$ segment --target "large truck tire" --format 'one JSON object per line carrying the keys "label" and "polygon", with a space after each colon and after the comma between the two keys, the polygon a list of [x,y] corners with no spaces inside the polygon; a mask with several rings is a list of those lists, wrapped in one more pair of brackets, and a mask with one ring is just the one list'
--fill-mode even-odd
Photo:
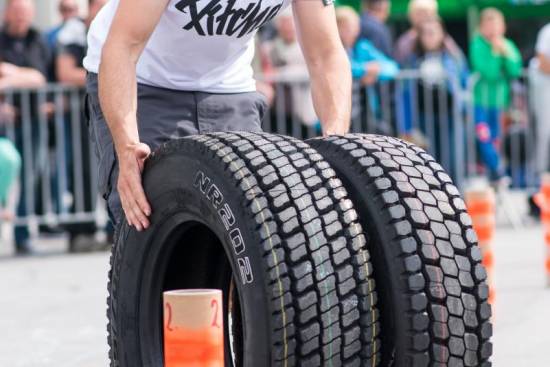
{"label": "large truck tire", "polygon": [[372,268],[364,234],[348,195],[335,173],[316,151],[303,142],[280,136],[250,133],[216,133],[191,137],[170,142],[160,148],[146,163],[143,178],[144,189],[152,206],[151,225],[145,232],[137,232],[123,221],[118,228],[112,254],[108,301],[109,335],[111,366],[163,366],[162,291],[185,288],[214,288],[223,290],[226,366],[266,367],[273,366],[376,366],[381,358],[375,284],[371,276]]}
{"label": "large truck tire", "polygon": [[475,233],[460,194],[440,165],[429,155],[421,149],[398,139],[374,135],[351,134],[346,136],[311,139],[308,143],[319,151],[336,171],[347,190],[359,215],[359,219],[367,235],[379,298],[382,350],[382,366],[414,367],[427,366],[490,366],[492,327],[490,321],[491,309],[488,303],[488,288]]}

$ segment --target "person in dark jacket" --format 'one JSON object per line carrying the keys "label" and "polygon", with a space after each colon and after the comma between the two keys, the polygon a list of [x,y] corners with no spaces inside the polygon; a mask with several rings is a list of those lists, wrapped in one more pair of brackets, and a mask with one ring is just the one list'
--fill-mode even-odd
{"label": "person in dark jacket", "polygon": [[[413,52],[418,40],[418,30],[423,22],[438,18],[438,4],[436,0],[411,0],[408,4],[408,16],[411,26],[411,28],[401,35],[396,42],[394,56],[396,61],[402,65],[403,65]],[[446,34],[444,41],[444,47],[451,52],[456,52],[460,50],[457,44],[449,34]]]}
{"label": "person in dark jacket", "polygon": [[392,37],[389,29],[385,23],[390,13],[390,8],[391,4],[389,0],[365,0],[364,3],[365,10],[361,16],[361,29],[359,39],[365,39],[370,41],[379,51],[383,52],[386,56],[391,58],[393,53],[392,48]]}
{"label": "person in dark jacket", "polygon": [[[67,20],[58,32],[56,45],[55,70],[57,81],[63,84],[81,87],[85,86],[87,72],[83,66],[83,60],[87,51],[87,32],[92,21],[108,0],[88,0],[88,16],[84,19],[76,17]],[[69,251],[74,252],[86,252],[110,248],[112,228],[108,228],[108,236],[107,241],[96,239],[95,233],[97,229],[95,223],[91,222],[75,223],[64,225],[63,228],[68,232],[69,242]],[[82,126],[80,140],[75,142],[70,138],[74,136],[71,120],[71,110],[65,116],[66,121],[64,128],[66,139],[66,150],[71,151],[75,143],[79,145],[82,152],[82,162],[89,162],[90,142],[86,126]],[[84,164],[82,168],[84,198],[83,202],[85,211],[91,211],[95,198],[92,194],[90,165]],[[73,174],[74,158],[68,153],[66,163],[70,178]],[[75,180],[69,180],[69,189],[77,189]],[[83,115],[81,121],[85,121]]]}
{"label": "person in dark jacket", "polygon": [[[460,145],[456,142],[464,142],[463,134],[457,135],[461,130],[456,129],[459,122],[454,122],[455,112],[464,108],[461,98],[461,90],[465,87],[469,73],[465,56],[460,50],[448,49],[445,45],[446,32],[443,24],[438,18],[424,21],[418,28],[418,38],[412,52],[405,61],[404,67],[419,71],[419,81],[415,88],[410,82],[405,84],[403,101],[405,124],[409,129],[418,128],[420,133],[427,138],[427,147],[436,158],[451,174],[456,179],[456,171],[462,160],[457,151]],[[418,121],[414,121],[414,116],[418,117]]]}
{"label": "person in dark jacket", "polygon": [[34,18],[35,11],[33,2],[29,0],[9,0],[6,5],[4,22],[4,26],[0,31],[0,90],[11,88],[26,88],[39,87],[44,85],[46,81],[45,76],[48,70],[50,58],[50,54],[41,34],[31,26]]}
{"label": "person in dark jacket", "polygon": [[[35,13],[35,7],[32,0],[8,0],[5,9],[4,26],[0,32],[0,91],[15,88],[35,88],[45,85],[50,61],[50,53],[42,35],[32,27]],[[26,227],[15,226],[15,242],[17,254],[26,254],[31,252],[29,241],[29,234]],[[20,152],[23,145],[23,136],[21,127],[23,123],[30,123],[33,141],[25,144],[33,144],[37,137],[32,126],[37,120],[33,118],[29,121],[22,121],[21,114],[16,114],[16,147]],[[27,193],[22,192],[17,212],[22,217],[26,212],[25,198]],[[21,107],[20,102],[16,97],[13,107],[17,110]],[[27,178],[24,173],[27,162],[23,161],[23,181]],[[32,116],[36,115],[37,111],[30,111]]]}

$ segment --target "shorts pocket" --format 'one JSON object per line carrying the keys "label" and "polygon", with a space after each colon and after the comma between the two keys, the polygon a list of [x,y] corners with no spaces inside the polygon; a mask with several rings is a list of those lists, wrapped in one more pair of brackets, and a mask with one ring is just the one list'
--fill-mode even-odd
{"label": "shorts pocket", "polygon": [[256,96],[257,96],[256,100],[256,104],[259,115],[260,127],[266,113],[267,113],[269,106],[267,101],[267,97],[263,94],[259,92],[255,92]]}
{"label": "shorts pocket", "polygon": [[112,182],[116,163],[116,159],[113,145],[111,143],[104,152],[99,161],[98,184],[98,189],[102,197],[107,200],[112,190],[114,183]]}
{"label": "shorts pocket", "polygon": [[111,136],[97,99],[92,94],[88,94],[86,99],[88,123],[89,134],[98,163],[98,188],[99,192],[104,199],[107,199],[112,189],[112,177],[116,162],[116,156]]}

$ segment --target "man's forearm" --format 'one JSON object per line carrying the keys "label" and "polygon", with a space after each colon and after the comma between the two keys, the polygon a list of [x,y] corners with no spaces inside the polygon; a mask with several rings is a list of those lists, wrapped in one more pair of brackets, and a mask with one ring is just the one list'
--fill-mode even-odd
{"label": "man's forearm", "polygon": [[29,68],[19,67],[17,72],[0,78],[0,89],[17,88],[38,88],[43,86],[46,84],[46,80],[44,76],[37,70]]}
{"label": "man's forearm", "polygon": [[322,1],[293,1],[293,9],[295,17],[298,39],[302,48],[312,82],[312,94],[315,110],[321,121],[324,135],[343,134],[348,131],[351,111],[351,66],[339,35],[336,20],[334,6],[326,6]]}
{"label": "man's forearm", "polygon": [[75,69],[68,70],[64,72],[63,77],[60,77],[59,80],[60,82],[69,84],[75,86],[81,86],[79,87],[85,86],[86,82],[86,70],[82,68],[73,68]]}
{"label": "man's forearm", "polygon": [[351,109],[351,98],[352,84],[351,69],[349,61],[343,49],[337,49],[329,55],[323,59],[310,65],[310,69],[314,107],[322,125],[324,134],[345,133],[349,129]]}
{"label": "man's forearm", "polygon": [[131,52],[122,45],[118,44],[107,44],[104,48],[99,74],[99,95],[101,107],[112,136],[116,151],[120,154],[124,148],[139,143],[139,137],[137,123],[137,87],[135,66],[136,60],[131,56]]}
{"label": "man's forearm", "polygon": [[83,67],[79,67],[73,57],[69,55],[59,55],[56,61],[56,72],[59,82],[64,83],[71,85],[78,86],[85,86],[86,82],[86,71]]}

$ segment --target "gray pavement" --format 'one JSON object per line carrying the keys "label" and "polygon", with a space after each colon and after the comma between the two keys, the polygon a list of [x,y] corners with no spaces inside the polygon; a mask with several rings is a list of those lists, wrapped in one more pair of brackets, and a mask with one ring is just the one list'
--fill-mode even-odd
{"label": "gray pavement", "polygon": [[[61,240],[49,240],[39,243],[40,256],[23,259],[13,259],[4,245],[0,246],[0,366],[13,367],[99,367],[108,366],[106,338],[106,326],[105,306],[108,263],[108,253],[70,255],[64,254],[64,246]],[[496,269],[495,275],[496,289],[496,304],[494,308],[494,367],[546,367],[550,364],[550,331],[550,288],[546,288],[543,269],[544,247],[541,227],[531,227],[522,230],[498,229],[495,243]]]}

